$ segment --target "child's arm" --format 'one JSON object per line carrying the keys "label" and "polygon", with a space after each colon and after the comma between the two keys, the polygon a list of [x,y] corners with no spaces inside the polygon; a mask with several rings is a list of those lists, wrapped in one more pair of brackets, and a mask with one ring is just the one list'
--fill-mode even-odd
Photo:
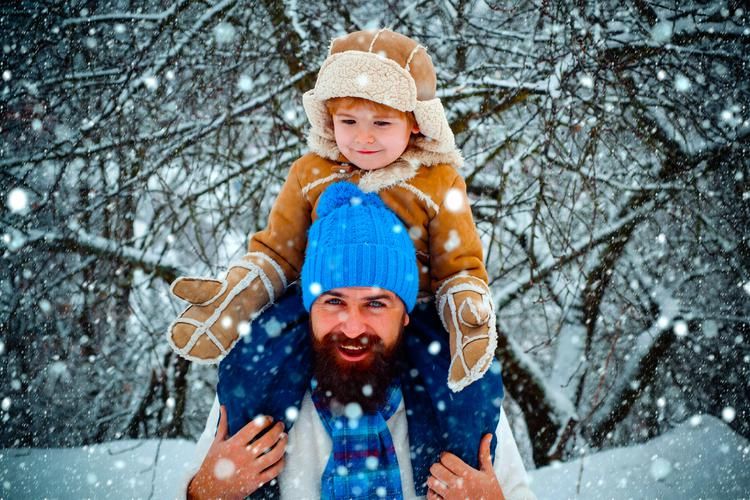
{"label": "child's arm", "polygon": [[431,285],[436,298],[439,313],[450,339],[451,363],[448,384],[452,390],[459,391],[474,381],[482,377],[490,365],[497,344],[494,308],[487,282],[488,278],[483,259],[482,247],[472,215],[464,180],[457,173],[451,184],[438,197],[442,200],[437,213],[430,222],[429,229]]}
{"label": "child's arm", "polygon": [[226,278],[222,280],[182,277],[177,279],[171,286],[172,293],[190,304],[169,327],[167,335],[170,345],[179,355],[196,362],[217,363],[232,349],[244,329],[249,330],[248,323],[284,292],[288,283],[298,278],[302,263],[311,216],[311,207],[301,191],[299,178],[300,162],[294,163],[269,216],[267,228],[252,236],[249,246],[249,253],[229,266]]}
{"label": "child's arm", "polygon": [[270,257],[283,271],[288,284],[298,279],[303,263],[307,240],[307,233],[311,223],[311,216],[312,208],[308,200],[303,194],[300,179],[302,162],[295,162],[290,169],[288,176],[271,210],[266,228],[254,234],[249,243],[249,252],[259,252]]}

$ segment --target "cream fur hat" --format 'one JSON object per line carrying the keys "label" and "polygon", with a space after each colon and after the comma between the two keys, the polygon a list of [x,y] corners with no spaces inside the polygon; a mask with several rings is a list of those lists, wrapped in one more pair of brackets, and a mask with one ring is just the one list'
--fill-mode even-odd
{"label": "cream fur hat", "polygon": [[340,153],[336,144],[330,115],[325,105],[326,100],[338,97],[357,97],[367,99],[406,112],[413,112],[421,133],[402,156],[403,160],[414,161],[427,165],[447,162],[459,168],[463,162],[444,112],[440,99],[436,97],[436,73],[430,57],[423,46],[405,36],[386,29],[375,31],[359,31],[334,39],[331,44],[328,56],[319,71],[315,87],[303,95],[303,104],[311,126],[308,138],[308,144],[311,150],[326,158],[337,160]]}

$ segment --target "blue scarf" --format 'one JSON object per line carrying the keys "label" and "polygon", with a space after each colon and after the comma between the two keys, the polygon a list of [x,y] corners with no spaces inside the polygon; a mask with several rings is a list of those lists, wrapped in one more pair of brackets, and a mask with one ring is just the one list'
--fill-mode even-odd
{"label": "blue scarf", "polygon": [[377,412],[363,414],[360,410],[337,415],[332,414],[328,402],[324,400],[318,391],[312,390],[312,399],[319,416],[332,440],[332,452],[321,478],[321,499],[329,500],[338,499],[373,499],[380,498],[403,499],[399,467],[392,438],[386,422],[395,412],[402,400],[402,394],[398,385],[394,384],[388,388],[386,401]]}

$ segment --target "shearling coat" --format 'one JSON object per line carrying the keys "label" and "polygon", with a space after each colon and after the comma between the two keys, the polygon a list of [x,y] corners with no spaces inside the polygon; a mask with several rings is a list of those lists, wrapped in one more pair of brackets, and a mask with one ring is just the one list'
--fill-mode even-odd
{"label": "shearling coat", "polygon": [[319,197],[329,184],[339,181],[348,181],[356,184],[365,192],[376,192],[408,228],[416,249],[420,273],[420,298],[432,297],[448,279],[460,275],[471,275],[487,284],[487,275],[484,265],[481,243],[476,230],[466,192],[465,182],[453,166],[445,163],[418,167],[414,161],[399,160],[379,170],[365,171],[348,162],[345,157],[339,155],[339,162],[326,159],[314,153],[308,153],[294,163],[271,211],[266,229],[254,234],[249,244],[249,251],[265,253],[282,267],[289,284],[297,279],[301,271],[307,240],[307,232],[312,222],[317,218],[316,208]]}

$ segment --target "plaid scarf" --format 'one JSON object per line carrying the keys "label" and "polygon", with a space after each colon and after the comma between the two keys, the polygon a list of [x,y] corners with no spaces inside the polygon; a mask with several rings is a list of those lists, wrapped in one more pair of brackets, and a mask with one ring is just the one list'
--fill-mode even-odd
{"label": "plaid scarf", "polygon": [[399,467],[391,435],[386,422],[395,412],[403,398],[399,385],[393,384],[388,390],[386,402],[380,410],[373,414],[362,414],[357,418],[350,418],[345,415],[332,415],[328,404],[317,391],[312,390],[312,399],[319,416],[332,440],[332,452],[321,478],[321,499],[378,499],[382,498],[399,499],[403,498]]}

